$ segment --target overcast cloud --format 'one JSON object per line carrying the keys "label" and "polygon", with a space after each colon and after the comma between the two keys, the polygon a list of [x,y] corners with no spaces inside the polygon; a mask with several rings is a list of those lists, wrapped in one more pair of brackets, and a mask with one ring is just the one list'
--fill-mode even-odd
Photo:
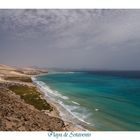
{"label": "overcast cloud", "polygon": [[34,65],[44,67],[74,68],[106,69],[135,70],[140,70],[140,10],[0,10],[0,63],[22,66],[32,66]]}

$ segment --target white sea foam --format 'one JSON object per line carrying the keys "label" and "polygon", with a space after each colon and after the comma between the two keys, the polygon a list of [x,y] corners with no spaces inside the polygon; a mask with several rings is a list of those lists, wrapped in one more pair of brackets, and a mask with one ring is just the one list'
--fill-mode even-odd
{"label": "white sea foam", "polygon": [[66,72],[64,73],[74,74],[76,72]]}
{"label": "white sea foam", "polygon": [[[50,98],[51,98],[51,100],[56,102],[57,100],[57,104],[58,103],[67,111],[71,114],[73,118],[77,118],[76,119],[81,121],[82,122],[86,123],[87,124],[91,124],[87,122],[84,119],[86,118],[87,114],[87,112],[85,113],[84,111],[86,111],[85,109],[81,108],[79,103],[72,101],[71,102],[76,105],[68,105],[66,104],[62,101],[60,99],[66,100],[70,99],[66,96],[61,95],[58,91],[54,90],[53,90],[45,83],[41,81],[36,81],[38,80],[34,77],[32,77],[32,79],[33,81],[44,94],[45,95]],[[64,117],[65,115],[64,111],[61,111],[60,113],[61,117]],[[82,113],[75,112],[75,110],[82,110],[83,114],[82,112],[83,115],[80,114]],[[58,99],[59,97],[59,101]],[[85,115],[86,113],[86,116]]]}
{"label": "white sea foam", "polygon": [[42,81],[38,81],[35,79],[33,79],[34,82],[45,95],[50,96],[56,96],[66,100],[68,99],[70,99],[66,96],[61,95],[58,91],[54,90],[53,90],[47,85],[43,82]]}
{"label": "white sea foam", "polygon": [[99,111],[99,109],[97,108],[95,108],[95,111]]}
{"label": "white sea foam", "polygon": [[[74,112],[75,109],[80,109],[80,107],[75,106],[71,105],[67,105],[65,104],[61,101],[59,101],[59,103],[62,107],[63,105],[63,109],[64,107],[71,115],[72,113],[72,116],[78,120],[81,120],[79,121],[83,122],[87,124],[91,124],[90,123],[85,121],[84,119],[87,117],[83,115],[80,114],[82,113]],[[65,115],[65,114],[62,113],[62,115]],[[86,114],[87,116],[87,113]],[[64,116],[62,116],[62,117],[63,117]]]}
{"label": "white sea foam", "polygon": [[74,101],[71,102],[75,104],[77,105],[81,105],[80,104]]}
{"label": "white sea foam", "polygon": [[36,81],[36,77],[34,76],[31,77],[32,81]]}

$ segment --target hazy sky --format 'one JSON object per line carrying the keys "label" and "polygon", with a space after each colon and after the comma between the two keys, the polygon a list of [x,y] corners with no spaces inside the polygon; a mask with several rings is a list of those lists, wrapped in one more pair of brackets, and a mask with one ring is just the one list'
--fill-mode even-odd
{"label": "hazy sky", "polygon": [[33,65],[47,67],[72,68],[81,68],[104,69],[131,69],[140,70],[140,10],[0,10],[0,63],[23,66]]}

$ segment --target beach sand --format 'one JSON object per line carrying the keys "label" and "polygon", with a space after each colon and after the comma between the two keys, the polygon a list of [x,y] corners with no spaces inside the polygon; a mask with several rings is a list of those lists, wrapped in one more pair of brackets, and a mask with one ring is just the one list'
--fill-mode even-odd
{"label": "beach sand", "polygon": [[[0,109],[0,130],[21,131],[25,131],[32,130],[30,131],[50,130],[48,131],[54,130],[65,131],[63,130],[70,131],[84,131],[85,129],[74,124],[73,123],[62,120],[61,116],[60,115],[59,109],[56,104],[53,103],[46,97],[44,95],[37,86],[36,84],[35,84],[31,81],[30,80],[33,75],[37,75],[42,73],[46,73],[47,71],[43,69],[23,68],[18,68],[4,65],[0,65],[0,99],[1,101],[0,106],[5,109],[4,110]],[[19,92],[18,96],[15,91],[14,93],[12,90],[19,91],[21,90],[21,94],[23,92],[21,88],[25,88],[30,90],[36,89],[35,93],[38,94],[39,92],[38,100],[35,100],[43,103],[39,106],[33,102],[29,102],[28,98],[25,98],[26,96],[28,97],[29,95],[27,92],[25,96],[23,93],[22,97]],[[11,112],[15,112],[11,115],[14,117],[10,118],[5,114],[5,110],[6,110],[10,111],[7,113],[11,114]],[[19,113],[22,117],[18,118],[17,114]],[[6,103],[10,105],[8,106],[4,103],[8,102]],[[25,121],[22,119],[26,117]],[[29,125],[27,125],[26,121],[26,119]],[[13,108],[9,107],[13,105]],[[4,98],[5,101],[3,101],[3,96]],[[4,106],[8,107],[4,108]],[[36,124],[35,126],[32,124]],[[25,97],[22,99],[20,98]],[[43,100],[45,99],[46,101]],[[46,107],[47,109],[44,108]],[[37,116],[39,117],[34,117]],[[32,120],[30,119],[33,118]],[[20,127],[15,127],[18,126]]]}

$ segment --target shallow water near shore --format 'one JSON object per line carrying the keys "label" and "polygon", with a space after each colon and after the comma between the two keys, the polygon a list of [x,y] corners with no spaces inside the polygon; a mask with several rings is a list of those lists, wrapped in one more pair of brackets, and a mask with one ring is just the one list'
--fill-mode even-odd
{"label": "shallow water near shore", "polygon": [[[140,130],[140,72],[132,71],[122,71],[113,71],[115,72],[110,71],[106,72],[102,71],[91,72],[86,71],[82,72],[55,72],[44,75],[37,76],[34,80],[36,80],[37,84],[43,89],[47,96],[56,102],[61,106],[61,116],[70,121],[74,120],[78,120],[86,126],[98,130]],[[63,107],[67,112],[63,111]]]}

